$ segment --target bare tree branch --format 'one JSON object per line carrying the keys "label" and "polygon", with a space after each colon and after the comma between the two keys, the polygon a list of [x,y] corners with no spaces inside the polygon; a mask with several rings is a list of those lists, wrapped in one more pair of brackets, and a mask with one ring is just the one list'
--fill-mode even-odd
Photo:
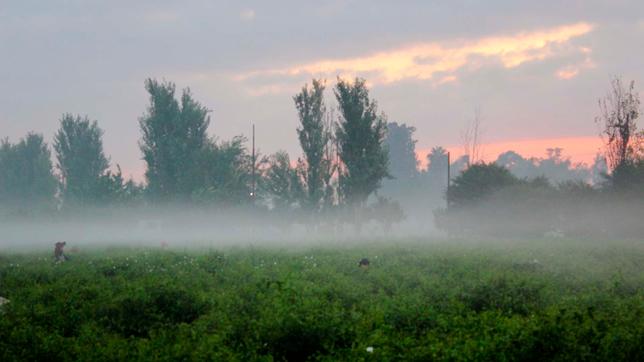
{"label": "bare tree branch", "polygon": [[594,120],[598,123],[602,125],[601,137],[605,144],[606,148],[606,157],[608,161],[608,166],[611,171],[623,163],[632,160],[641,146],[642,139],[641,132],[638,134],[636,121],[639,117],[640,111],[639,107],[640,105],[639,95],[634,88],[634,81],[631,81],[627,89],[622,83],[621,78],[615,76],[611,81],[611,89],[605,97],[599,100],[600,115]]}
{"label": "bare tree branch", "polygon": [[473,119],[468,122],[461,134],[461,140],[464,151],[464,154],[468,156],[468,167],[473,164],[476,164],[482,161],[481,132],[481,116],[480,107],[475,107],[474,112]]}

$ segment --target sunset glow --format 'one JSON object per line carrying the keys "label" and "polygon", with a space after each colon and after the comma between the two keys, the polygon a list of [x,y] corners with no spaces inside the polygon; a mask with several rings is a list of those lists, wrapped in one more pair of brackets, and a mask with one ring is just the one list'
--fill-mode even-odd
{"label": "sunset glow", "polygon": [[238,75],[234,78],[239,81],[251,80],[263,77],[268,77],[278,82],[283,78],[302,76],[321,76],[332,77],[336,75],[347,76],[357,75],[366,76],[375,84],[387,84],[407,79],[432,80],[438,73],[443,77],[437,81],[443,83],[455,80],[455,75],[451,74],[467,66],[473,69],[478,68],[487,63],[498,64],[505,68],[513,68],[532,61],[542,60],[560,54],[570,52],[587,54],[588,48],[577,48],[568,43],[573,39],[589,33],[593,30],[593,25],[583,22],[558,27],[512,35],[489,37],[478,39],[467,39],[459,41],[419,43],[360,57],[337,59],[326,59],[279,69],[258,70]]}
{"label": "sunset glow", "polygon": [[[601,152],[603,145],[600,137],[572,137],[529,139],[505,141],[486,143],[481,146],[484,161],[489,162],[495,161],[499,154],[508,151],[514,151],[526,158],[534,157],[539,158],[546,157],[546,150],[549,148],[562,148],[564,157],[569,157],[573,163],[583,163],[587,165],[592,165],[597,154]],[[445,147],[451,154],[453,161],[464,154],[462,145],[453,145]],[[418,148],[417,155],[423,169],[426,167],[426,157],[432,148]]]}

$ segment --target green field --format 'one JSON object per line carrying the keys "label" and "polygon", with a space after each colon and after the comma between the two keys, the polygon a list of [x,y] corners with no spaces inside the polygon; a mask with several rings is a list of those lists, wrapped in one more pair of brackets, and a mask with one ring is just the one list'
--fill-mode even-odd
{"label": "green field", "polygon": [[[0,253],[0,295],[10,300],[0,311],[0,361],[25,360],[293,360],[593,360],[632,361],[644,359],[644,241],[537,240],[533,241],[422,241],[418,240],[324,245],[222,248],[209,250],[142,248],[80,248],[66,263],[54,264],[49,250]],[[372,265],[367,269],[356,266],[361,257],[368,257]]]}

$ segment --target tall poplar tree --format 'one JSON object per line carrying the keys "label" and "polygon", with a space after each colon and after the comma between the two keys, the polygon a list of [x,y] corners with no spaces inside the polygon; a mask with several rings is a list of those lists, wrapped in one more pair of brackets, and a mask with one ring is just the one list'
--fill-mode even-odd
{"label": "tall poplar tree", "polygon": [[61,176],[61,193],[65,203],[90,204],[95,203],[104,198],[106,191],[104,179],[108,171],[109,162],[103,151],[102,137],[103,133],[96,121],[90,121],[88,117],[74,116],[70,114],[64,114],[60,121],[60,127],[54,138],[54,148],[56,152],[57,166]]}
{"label": "tall poplar tree", "polygon": [[389,177],[388,168],[388,151],[385,144],[386,128],[386,122],[384,114],[377,114],[377,103],[370,99],[368,90],[364,79],[356,78],[352,84],[339,78],[334,91],[338,104],[340,115],[336,131],[336,137],[339,154],[342,164],[339,174],[340,191],[346,203],[359,207],[363,206],[369,196],[380,187],[383,179]]}
{"label": "tall poplar tree", "polygon": [[184,90],[180,100],[175,99],[175,84],[166,82],[159,82],[153,79],[147,79],[145,85],[150,97],[150,104],[146,113],[139,121],[142,134],[140,146],[147,168],[145,175],[148,185],[149,195],[156,200],[188,200],[193,192],[203,186],[203,180],[200,176],[199,161],[204,150],[208,145],[207,129],[210,123],[209,110],[193,99],[189,89]]}
{"label": "tall poplar tree", "polygon": [[298,113],[300,124],[297,131],[299,141],[304,154],[304,159],[299,163],[306,192],[304,206],[310,210],[317,211],[320,207],[325,196],[326,188],[325,182],[332,171],[332,162],[327,156],[327,149],[332,136],[328,126],[325,122],[326,108],[324,102],[324,91],[325,87],[322,81],[314,79],[311,86],[306,84],[298,94],[293,97]]}
{"label": "tall poplar tree", "polygon": [[416,128],[403,123],[399,124],[396,122],[389,122],[387,126],[386,144],[389,152],[390,172],[393,177],[399,180],[408,180],[418,175],[418,166],[419,162],[416,157],[416,151],[415,146],[417,141],[413,139],[413,134],[416,130]]}
{"label": "tall poplar tree", "polygon": [[11,144],[7,139],[0,141],[0,207],[13,214],[25,214],[36,209],[47,209],[54,206],[56,187],[56,180],[52,171],[51,154],[41,135],[30,133],[16,144]]}

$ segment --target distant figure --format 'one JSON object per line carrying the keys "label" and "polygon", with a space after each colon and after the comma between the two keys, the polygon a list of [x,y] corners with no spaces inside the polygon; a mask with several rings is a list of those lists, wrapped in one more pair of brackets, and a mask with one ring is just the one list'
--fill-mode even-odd
{"label": "distant figure", "polygon": [[366,268],[369,267],[369,260],[367,258],[363,258],[359,261],[358,266],[362,268]]}
{"label": "distant figure", "polygon": [[56,261],[59,262],[65,261],[68,259],[67,258],[64,253],[64,248],[66,244],[66,242],[56,242],[55,245],[54,256]]}
{"label": "distant figure", "polygon": [[162,249],[163,248],[164,249],[168,247],[168,242],[166,241],[162,241],[160,245]]}

